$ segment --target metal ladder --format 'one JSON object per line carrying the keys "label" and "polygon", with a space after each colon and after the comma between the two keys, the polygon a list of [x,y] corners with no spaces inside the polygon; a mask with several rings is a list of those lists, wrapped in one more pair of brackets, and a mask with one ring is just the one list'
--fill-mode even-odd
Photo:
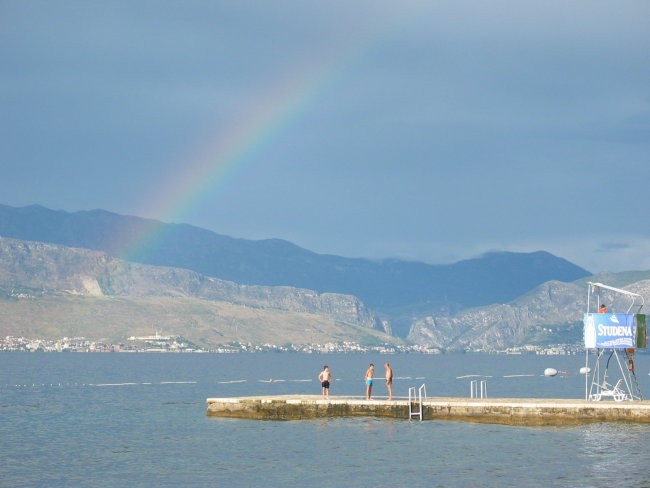
{"label": "metal ladder", "polygon": [[[427,397],[426,392],[426,388],[425,384],[422,384],[417,391],[416,395],[416,387],[409,387],[409,420],[411,420],[415,417],[419,417],[422,422],[423,418],[423,397],[425,401]],[[416,411],[414,408],[417,403],[419,407]]]}
{"label": "metal ladder", "polygon": [[470,383],[470,398],[487,398],[487,384],[486,380],[472,380]]}

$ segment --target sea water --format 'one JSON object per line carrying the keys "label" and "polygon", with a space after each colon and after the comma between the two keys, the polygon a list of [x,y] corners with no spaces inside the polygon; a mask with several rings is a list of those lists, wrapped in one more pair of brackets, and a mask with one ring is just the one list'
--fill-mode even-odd
{"label": "sea water", "polygon": [[[376,365],[375,399],[384,401],[387,395],[382,379],[384,362],[390,362],[395,372],[394,396],[406,396],[409,387],[425,384],[428,396],[469,396],[472,379],[485,380],[489,397],[585,398],[585,377],[578,372],[585,363],[585,356],[558,356],[462,354],[425,355],[323,354],[260,353],[256,354],[0,353],[0,487],[227,486],[348,486],[361,487],[560,486],[565,487],[650,486],[648,455],[650,424],[601,423],[563,427],[521,427],[442,421],[418,421],[365,418],[341,418],[298,421],[254,421],[206,417],[206,397],[300,393],[321,394],[316,377],[326,363],[334,375],[331,395],[364,396],[363,374],[371,361]],[[636,366],[640,387],[647,397],[650,393],[649,356],[638,355]],[[547,366],[561,371],[556,377],[544,377]]]}

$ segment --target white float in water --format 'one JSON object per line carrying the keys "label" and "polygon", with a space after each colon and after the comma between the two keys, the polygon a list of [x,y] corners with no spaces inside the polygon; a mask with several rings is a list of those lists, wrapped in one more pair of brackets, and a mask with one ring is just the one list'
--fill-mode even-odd
{"label": "white float in water", "polygon": [[591,368],[586,366],[584,366],[580,368],[579,373],[583,375],[589,374],[591,372]]}
{"label": "white float in water", "polygon": [[556,376],[558,372],[555,368],[546,368],[544,371],[544,375],[548,377],[549,376]]}

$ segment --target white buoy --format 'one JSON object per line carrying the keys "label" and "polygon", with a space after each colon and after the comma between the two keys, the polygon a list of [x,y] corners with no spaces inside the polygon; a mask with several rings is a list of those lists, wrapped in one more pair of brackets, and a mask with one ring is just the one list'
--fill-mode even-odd
{"label": "white buoy", "polygon": [[590,373],[591,372],[591,368],[586,366],[580,368],[579,373],[585,375]]}
{"label": "white buoy", "polygon": [[546,368],[544,371],[544,375],[548,377],[551,376],[556,376],[558,372],[555,368]]}

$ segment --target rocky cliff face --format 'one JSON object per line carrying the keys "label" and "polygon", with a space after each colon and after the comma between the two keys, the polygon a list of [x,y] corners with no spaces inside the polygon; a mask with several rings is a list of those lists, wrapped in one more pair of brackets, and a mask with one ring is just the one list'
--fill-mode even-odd
{"label": "rocky cliff face", "polygon": [[[548,280],[572,281],[590,275],[587,271],[563,259],[541,250],[529,253],[495,252],[451,264],[437,265],[393,259],[380,260],[356,259],[315,253],[283,240],[271,239],[256,241],[233,238],[184,224],[171,224],[98,210],[71,213],[51,210],[37,205],[19,208],[0,205],[0,236],[94,250],[132,262],[183,269],[235,283],[268,287],[284,286],[355,296],[391,323],[391,328],[397,336],[406,337],[413,316],[451,314],[467,308],[509,302]],[[124,252],[143,236],[154,234],[158,236],[142,253]],[[353,311],[355,306],[351,303],[347,310]]]}
{"label": "rocky cliff face", "polygon": [[[582,339],[582,317],[587,308],[587,283],[565,283],[554,281],[539,286],[529,293],[510,303],[466,310],[449,317],[440,317],[428,316],[416,319],[411,326],[408,339],[414,342],[450,350],[480,350],[495,351],[528,344],[577,343]],[[628,312],[630,301],[628,297],[604,290],[601,294],[601,300],[607,304],[610,312]],[[650,280],[642,280],[623,286],[623,289],[642,295],[646,302],[650,303]]]}
{"label": "rocky cliff face", "polygon": [[[11,321],[14,332],[19,322],[36,334],[39,330],[61,331],[68,324],[74,324],[74,331],[88,330],[90,323],[103,321],[100,330],[109,329],[118,321],[125,333],[133,329],[150,331],[153,323],[183,335],[189,326],[204,343],[231,340],[246,329],[250,340],[298,340],[308,330],[315,336],[303,341],[351,340],[371,331],[372,341],[390,339],[391,323],[385,318],[381,321],[357,297],[348,294],[324,293],[297,287],[245,285],[202,275],[186,269],[138,264],[113,258],[102,252],[56,245],[0,238],[0,332],[9,333],[2,323]],[[498,350],[528,344],[580,343],[582,335],[582,316],[587,304],[587,287],[584,281],[569,283],[549,281],[513,301],[466,309],[452,315],[421,314],[411,320],[408,340],[414,344],[427,345],[447,350]],[[650,303],[650,272],[631,272],[591,277],[591,281],[599,281],[640,294]],[[613,312],[627,312],[630,303],[625,297],[604,291],[601,298]],[[19,306],[27,301],[32,300],[30,306]],[[256,332],[265,327],[265,336]]]}
{"label": "rocky cliff face", "polygon": [[351,295],[328,293],[318,293],[310,290],[288,287],[247,286],[203,276],[195,272],[182,269],[135,264],[112,258],[104,253],[56,245],[0,238],[0,287],[8,295],[19,293],[37,295],[53,295],[60,294],[82,296],[195,298],[205,300],[226,302],[253,308],[322,315],[337,322],[372,329],[382,330],[383,326],[358,298]]}

